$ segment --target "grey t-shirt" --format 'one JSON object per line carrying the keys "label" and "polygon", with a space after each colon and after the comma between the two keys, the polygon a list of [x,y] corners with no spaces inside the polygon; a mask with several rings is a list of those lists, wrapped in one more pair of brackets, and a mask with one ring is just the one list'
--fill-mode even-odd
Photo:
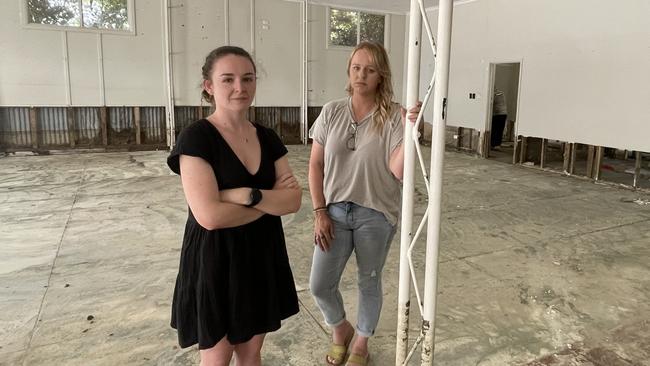
{"label": "grey t-shirt", "polygon": [[326,103],[311,130],[311,137],[324,147],[324,173],[323,192],[327,204],[348,201],[382,212],[393,226],[397,223],[400,210],[401,196],[400,182],[389,169],[390,154],[403,142],[403,130],[399,106],[395,107],[393,113],[386,122],[380,134],[373,127],[372,112],[358,123],[354,152],[348,146],[350,124],[353,120],[350,97]]}

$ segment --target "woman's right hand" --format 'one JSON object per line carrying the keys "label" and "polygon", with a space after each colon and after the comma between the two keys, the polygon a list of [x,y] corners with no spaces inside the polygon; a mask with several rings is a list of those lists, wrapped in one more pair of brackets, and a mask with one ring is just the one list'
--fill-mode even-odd
{"label": "woman's right hand", "polygon": [[329,250],[331,244],[334,238],[334,228],[331,219],[328,214],[329,213],[325,210],[315,212],[314,227],[315,245],[318,245],[321,250],[325,252]]}

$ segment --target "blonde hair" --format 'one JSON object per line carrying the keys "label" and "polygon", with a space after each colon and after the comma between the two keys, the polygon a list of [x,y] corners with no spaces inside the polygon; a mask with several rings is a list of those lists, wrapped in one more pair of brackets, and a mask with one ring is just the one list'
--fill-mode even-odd
{"label": "blonde hair", "polygon": [[349,72],[352,59],[356,52],[363,49],[369,52],[376,68],[380,76],[380,80],[375,95],[375,102],[377,106],[377,110],[373,117],[374,130],[381,133],[386,122],[394,112],[395,106],[392,102],[393,96],[391,73],[388,56],[384,47],[380,44],[375,42],[363,41],[357,45],[350,55],[347,65],[347,70],[348,80],[346,86],[346,90],[351,97],[353,94],[353,90],[349,80]]}

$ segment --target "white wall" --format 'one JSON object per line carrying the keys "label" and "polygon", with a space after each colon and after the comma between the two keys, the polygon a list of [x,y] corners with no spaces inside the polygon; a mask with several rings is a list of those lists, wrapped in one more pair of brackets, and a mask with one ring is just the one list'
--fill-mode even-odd
{"label": "white wall", "polygon": [[[78,31],[66,31],[61,28],[31,29],[20,23],[20,0],[0,1],[0,106],[47,105],[97,106],[105,104],[119,106],[166,105],[162,0],[135,0],[135,34],[113,34]],[[301,102],[300,59],[301,6],[299,2],[279,0],[229,0],[229,14],[225,13],[224,0],[171,0],[171,25],[175,105],[200,105],[201,67],[209,51],[228,42],[253,52],[258,65],[259,77],[256,106],[299,106]],[[326,45],[326,6],[310,5],[309,81],[309,104],[319,106],[330,100],[345,96],[345,68],[350,49],[328,49]],[[396,100],[401,100],[404,53],[405,16],[387,15],[390,19],[389,54],[393,69]],[[67,53],[70,89],[65,76]],[[253,14],[255,19],[254,31],[250,31]],[[227,40],[226,24],[230,25]],[[100,88],[103,74],[104,89]]]}
{"label": "white wall", "polygon": [[[201,69],[206,55],[218,45],[226,45],[225,34],[225,18],[223,1],[194,1],[172,0],[170,9],[171,19],[172,52],[174,96],[176,105],[199,105],[201,96]],[[163,50],[158,53],[163,57]],[[240,1],[240,3],[248,4],[248,2]],[[234,23],[242,23],[240,20]],[[242,32],[234,32],[238,34]]]}
{"label": "white wall", "polygon": [[[106,105],[162,105],[164,97],[163,60],[161,56],[162,38],[162,24],[159,18],[161,11],[161,2],[156,0],[138,0],[135,7],[137,35],[125,34],[102,34],[101,44],[97,32],[67,31],[67,49],[64,42],[65,31],[60,28],[55,29],[49,28],[38,29],[26,28],[21,22],[21,1],[0,1],[0,99],[0,105],[20,106],[25,105],[50,106],[63,105],[102,105],[99,70],[103,68],[105,87],[104,91]],[[65,77],[66,64],[64,60],[67,53],[69,59],[70,81],[70,101],[67,96],[68,84]],[[99,58],[98,48],[102,44],[103,62]]]}
{"label": "white wall", "polygon": [[258,72],[257,94],[255,104],[261,106],[300,106],[302,98],[301,79],[301,40],[302,16],[300,4],[296,2],[260,0],[256,2],[255,13],[256,22],[255,27],[255,54]]}
{"label": "white wall", "polygon": [[[311,5],[310,14],[309,70],[309,94],[308,101],[309,105],[322,105],[331,100],[347,96],[345,89],[347,78],[346,73],[347,61],[352,48],[328,48],[326,31],[327,17],[327,7]],[[405,46],[404,34],[407,30],[406,17],[401,15],[387,14],[390,24],[390,29],[388,53],[392,72],[395,101],[402,102],[402,87]]]}
{"label": "white wall", "polygon": [[[517,134],[612,147],[650,151],[650,24],[648,20],[650,2],[646,0],[629,0],[618,3],[602,0],[546,0],[479,0],[455,6],[452,39],[449,111],[448,125],[472,127],[484,131],[486,120],[489,63],[522,61],[519,109]],[[468,100],[469,92],[479,93],[480,99]],[[430,16],[437,17],[437,11],[431,11]]]}

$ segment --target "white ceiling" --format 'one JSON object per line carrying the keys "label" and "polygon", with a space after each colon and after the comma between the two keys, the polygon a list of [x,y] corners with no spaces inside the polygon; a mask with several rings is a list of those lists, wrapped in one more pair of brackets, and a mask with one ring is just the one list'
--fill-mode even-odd
{"label": "white ceiling", "polygon": [[[323,5],[336,6],[344,8],[363,10],[380,12],[384,12],[404,14],[408,12],[410,8],[410,0],[308,0],[309,3]],[[424,0],[425,8],[433,7],[438,5],[438,0]]]}

